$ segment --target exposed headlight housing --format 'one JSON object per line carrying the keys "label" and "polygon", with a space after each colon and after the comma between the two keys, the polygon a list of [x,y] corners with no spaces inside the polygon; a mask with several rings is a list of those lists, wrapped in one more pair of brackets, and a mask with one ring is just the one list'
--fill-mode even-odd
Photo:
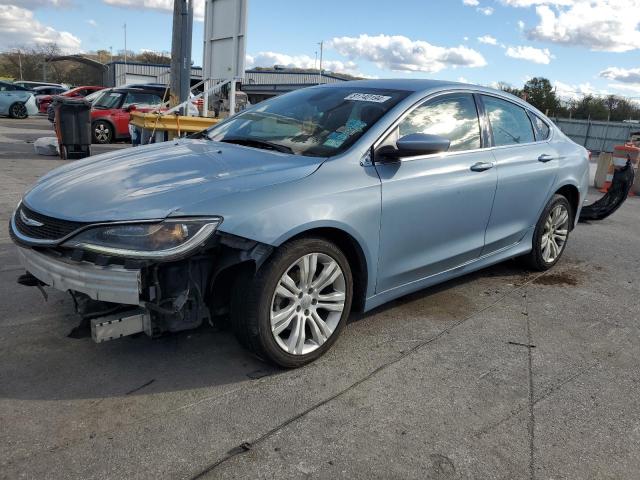
{"label": "exposed headlight housing", "polygon": [[108,255],[142,259],[149,259],[168,260],[180,257],[201,245],[213,234],[222,221],[220,217],[168,219],[161,222],[139,222],[106,224],[90,228],[79,233],[63,244],[64,247],[77,248]]}

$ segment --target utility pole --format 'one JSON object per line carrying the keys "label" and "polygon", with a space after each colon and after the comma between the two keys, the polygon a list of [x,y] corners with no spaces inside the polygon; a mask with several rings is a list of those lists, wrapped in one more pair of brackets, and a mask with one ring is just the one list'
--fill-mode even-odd
{"label": "utility pole", "polygon": [[19,68],[20,81],[21,80],[23,80],[23,75],[21,57],[21,52],[22,51],[18,50]]}
{"label": "utility pole", "polygon": [[323,50],[323,41],[321,41],[320,43],[319,41],[320,51],[319,69],[318,84],[320,84],[322,83],[322,76]]}
{"label": "utility pole", "polygon": [[113,48],[112,46],[108,47],[110,48],[110,61],[112,64],[113,60]]}
{"label": "utility pole", "polygon": [[[171,65],[170,76],[170,106],[173,107],[188,100],[190,91],[191,67],[192,28],[193,22],[193,4],[194,0],[174,0],[173,32],[172,37]],[[183,114],[188,112],[188,107],[183,107]]]}
{"label": "utility pole", "polygon": [[127,54],[127,26],[125,22],[123,26],[124,30],[124,53],[125,73],[125,77],[126,79],[126,74]]}

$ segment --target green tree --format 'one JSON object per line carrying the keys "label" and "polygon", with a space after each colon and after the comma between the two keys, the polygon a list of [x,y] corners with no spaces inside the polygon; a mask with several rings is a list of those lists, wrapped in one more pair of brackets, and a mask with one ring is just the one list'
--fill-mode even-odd
{"label": "green tree", "polygon": [[525,83],[523,90],[523,95],[528,102],[544,113],[552,115],[557,111],[560,104],[555,91],[549,80],[542,77],[534,77]]}

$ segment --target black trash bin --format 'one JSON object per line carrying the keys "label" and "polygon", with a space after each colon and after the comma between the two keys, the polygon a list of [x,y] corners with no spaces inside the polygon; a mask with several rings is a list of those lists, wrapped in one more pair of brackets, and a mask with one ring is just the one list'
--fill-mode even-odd
{"label": "black trash bin", "polygon": [[54,101],[55,119],[55,128],[59,143],[61,159],[79,159],[91,156],[91,103],[82,99],[78,99],[63,97],[56,97]]}

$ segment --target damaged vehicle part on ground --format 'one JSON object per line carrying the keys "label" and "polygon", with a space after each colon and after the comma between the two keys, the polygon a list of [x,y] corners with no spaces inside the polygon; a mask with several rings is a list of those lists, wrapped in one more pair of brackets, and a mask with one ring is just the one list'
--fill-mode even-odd
{"label": "damaged vehicle part on ground", "polygon": [[589,171],[587,150],[572,142],[539,111],[508,93],[471,85],[425,80],[369,80],[310,87],[262,102],[193,137],[92,157],[52,170],[27,191],[11,219],[10,231],[25,269],[38,281],[26,277],[22,283],[72,291],[97,342],[142,331],[152,336],[191,328],[227,316],[240,343],[259,356],[284,367],[302,366],[324,354],[337,339],[351,310],[367,311],[396,298],[508,259],[522,256],[531,268],[545,271],[559,261],[586,197]]}
{"label": "damaged vehicle part on ground", "polygon": [[628,159],[625,166],[620,168],[616,167],[611,184],[604,196],[591,204],[583,206],[582,210],[580,214],[579,221],[583,222],[603,220],[611,215],[625,202],[628,197],[635,180],[635,172],[630,160]]}

